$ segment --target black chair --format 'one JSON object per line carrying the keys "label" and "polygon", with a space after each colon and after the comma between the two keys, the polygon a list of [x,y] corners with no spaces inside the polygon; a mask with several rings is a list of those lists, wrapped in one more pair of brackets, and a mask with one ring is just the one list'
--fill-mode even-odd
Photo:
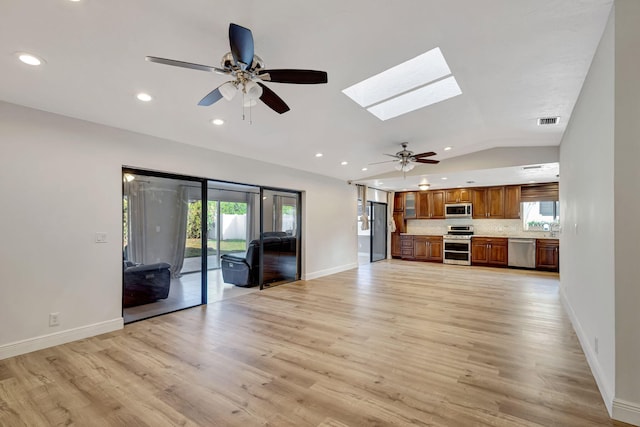
{"label": "black chair", "polygon": [[166,299],[169,295],[171,275],[170,274],[170,264],[166,263],[144,264],[136,264],[125,260],[123,264],[123,280],[124,284],[123,297],[123,303],[124,307],[128,307],[151,303],[161,299]]}

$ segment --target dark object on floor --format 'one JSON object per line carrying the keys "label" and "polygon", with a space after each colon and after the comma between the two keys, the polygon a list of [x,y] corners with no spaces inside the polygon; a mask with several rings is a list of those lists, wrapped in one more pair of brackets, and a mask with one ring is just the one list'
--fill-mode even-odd
{"label": "dark object on floor", "polygon": [[123,294],[124,307],[128,307],[151,303],[161,299],[167,299],[170,288],[170,264],[166,263],[144,264],[139,265],[128,261],[124,261],[123,268],[123,277],[124,287]]}
{"label": "dark object on floor", "polygon": [[[263,282],[268,283],[286,279],[294,279],[296,274],[296,238],[284,232],[265,232],[263,236],[264,246],[264,265]],[[259,267],[260,239],[250,241],[246,252],[227,254],[221,256],[223,282],[245,287],[254,286],[258,284]]]}

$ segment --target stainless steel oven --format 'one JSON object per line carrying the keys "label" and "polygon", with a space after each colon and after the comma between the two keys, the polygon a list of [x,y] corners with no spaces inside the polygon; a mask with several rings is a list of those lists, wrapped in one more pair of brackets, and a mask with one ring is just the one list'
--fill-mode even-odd
{"label": "stainless steel oven", "polygon": [[443,263],[448,264],[471,265],[471,238],[473,234],[473,226],[469,225],[464,226],[448,226],[448,233],[443,236]]}

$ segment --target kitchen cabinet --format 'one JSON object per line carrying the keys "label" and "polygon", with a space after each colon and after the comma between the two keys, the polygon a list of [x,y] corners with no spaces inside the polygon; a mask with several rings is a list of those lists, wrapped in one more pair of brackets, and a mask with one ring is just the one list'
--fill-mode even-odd
{"label": "kitchen cabinet", "polygon": [[445,203],[458,203],[471,202],[471,191],[468,189],[461,188],[457,189],[450,189],[445,191]]}
{"label": "kitchen cabinet", "polygon": [[514,185],[510,186],[506,186],[505,188],[504,205],[505,203],[504,214],[505,219],[520,219],[521,217],[520,209],[521,195],[521,187],[518,185]]}
{"label": "kitchen cabinet", "polygon": [[396,233],[405,233],[406,231],[406,223],[404,217],[404,213],[402,212],[393,212],[393,219],[395,223],[396,227]]}
{"label": "kitchen cabinet", "polygon": [[508,262],[508,238],[491,238],[473,237],[471,245],[471,260],[473,265],[503,266],[507,266]]}
{"label": "kitchen cabinet", "polygon": [[434,262],[442,262],[443,258],[442,251],[443,253],[443,241],[442,236],[423,236],[415,236],[413,241],[414,245],[414,259],[418,260]]}
{"label": "kitchen cabinet", "polygon": [[391,233],[391,254],[392,258],[397,258],[401,257],[401,237],[400,233],[396,232],[395,233]]}
{"label": "kitchen cabinet", "polygon": [[393,208],[394,212],[404,212],[405,200],[405,193],[400,192],[396,192],[395,194],[394,192],[394,204]]}
{"label": "kitchen cabinet", "polygon": [[416,192],[405,192],[404,195],[404,219],[416,219]]}
{"label": "kitchen cabinet", "polygon": [[445,214],[444,209],[445,193],[442,189],[435,191],[430,191],[418,192],[416,195],[416,218],[421,219],[445,219]]}
{"label": "kitchen cabinet", "polygon": [[555,239],[536,239],[536,269],[552,271],[559,271],[559,240]]}
{"label": "kitchen cabinet", "polygon": [[414,235],[400,235],[400,244],[401,258],[414,259]]}
{"label": "kitchen cabinet", "polygon": [[505,186],[496,186],[498,187],[474,188],[472,191],[473,217],[474,219],[485,218],[497,218],[495,219],[505,218]]}

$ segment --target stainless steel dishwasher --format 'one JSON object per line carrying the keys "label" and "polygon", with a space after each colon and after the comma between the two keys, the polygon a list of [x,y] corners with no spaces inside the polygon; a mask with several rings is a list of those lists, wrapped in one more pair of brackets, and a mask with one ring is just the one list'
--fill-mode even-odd
{"label": "stainless steel dishwasher", "polygon": [[530,238],[508,238],[508,266],[515,267],[532,268],[532,269],[536,267],[536,239]]}

